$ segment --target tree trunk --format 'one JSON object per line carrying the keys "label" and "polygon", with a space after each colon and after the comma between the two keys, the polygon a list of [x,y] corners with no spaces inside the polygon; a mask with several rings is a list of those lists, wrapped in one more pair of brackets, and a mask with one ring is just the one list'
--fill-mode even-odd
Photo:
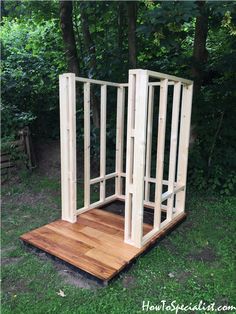
{"label": "tree trunk", "polygon": [[128,1],[127,3],[128,23],[128,38],[129,58],[129,68],[136,68],[137,63],[136,61],[137,57],[136,44],[136,30],[137,10],[137,2],[135,1]]}
{"label": "tree trunk", "polygon": [[5,0],[1,0],[1,12],[0,17],[1,21],[3,16],[4,17],[8,15],[7,14],[5,7]]}
{"label": "tree trunk", "polygon": [[208,31],[208,23],[209,13],[208,8],[205,1],[197,1],[197,3],[199,10],[199,14],[196,19],[195,32],[194,42],[193,55],[193,61],[192,72],[194,80],[194,88],[193,93],[195,100],[199,93],[202,85],[204,73],[204,66],[208,58],[208,52],[206,48],[206,42]]}
{"label": "tree trunk", "polygon": [[[95,73],[96,73],[96,52],[95,45],[94,43],[90,32],[88,18],[86,13],[82,2],[80,2],[80,3],[81,25],[84,39],[84,44],[89,58],[89,64],[88,62],[89,69],[88,74],[89,78],[93,78]],[[99,128],[99,115],[100,117],[99,109],[98,100],[94,92],[93,86],[91,86],[91,101],[92,117],[95,128]]]}
{"label": "tree trunk", "polygon": [[88,17],[85,11],[83,5],[84,5],[81,1],[80,5],[81,23],[83,34],[85,47],[89,56],[89,61],[90,59],[89,65],[90,69],[89,72],[89,76],[92,77],[93,77],[96,71],[96,52],[95,45],[92,38],[89,27]]}
{"label": "tree trunk", "polygon": [[75,38],[73,26],[72,13],[73,10],[72,1],[60,1],[60,21],[62,33],[65,49],[68,65],[68,71],[77,75],[79,74],[79,64],[77,55]]}
{"label": "tree trunk", "polygon": [[124,32],[125,20],[125,16],[124,3],[122,1],[118,1],[117,11],[118,9],[117,17],[118,35],[118,48],[122,54],[124,42]]}

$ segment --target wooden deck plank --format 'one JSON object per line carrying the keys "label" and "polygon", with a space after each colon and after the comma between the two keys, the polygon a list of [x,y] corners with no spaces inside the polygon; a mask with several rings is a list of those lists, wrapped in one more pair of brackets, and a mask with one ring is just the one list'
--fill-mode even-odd
{"label": "wooden deck plank", "polygon": [[[113,250],[113,244],[111,248],[107,243],[103,243],[103,239],[99,239],[90,235],[81,233],[82,232],[76,232],[72,230],[71,230],[67,227],[60,226],[60,229],[53,225],[53,222],[48,228],[64,236],[72,239],[76,238],[78,241],[82,242],[86,245],[88,245],[92,247],[93,248],[98,248],[100,252],[109,253],[110,256],[114,257],[114,260],[118,258],[119,259],[123,261],[123,263],[127,260],[129,260],[129,256],[125,258],[121,259],[122,251],[118,250],[114,255]],[[127,254],[124,255],[127,256]]]}
{"label": "wooden deck plank", "polygon": [[85,253],[85,255],[93,258],[103,263],[104,264],[109,266],[117,270],[119,270],[125,263],[125,261],[118,257],[113,256],[103,251],[98,248],[93,248]]}
{"label": "wooden deck plank", "polygon": [[[95,222],[99,222],[99,223],[109,227],[109,226],[119,231],[122,230],[123,230],[123,221],[115,218],[108,213],[110,215],[103,216],[100,215],[92,210],[90,213],[90,211],[83,214],[82,214],[83,216],[82,217]],[[119,218],[122,218],[120,215]],[[101,210],[100,210],[101,212],[103,211]]]}
{"label": "wooden deck plank", "polygon": [[[117,233],[113,230],[115,229],[116,229],[123,232],[124,230],[124,217],[104,210],[98,209],[94,209],[90,211],[83,214],[79,218],[87,219],[93,221],[97,224],[99,223],[99,228],[95,228],[101,230],[100,227],[102,225],[105,227],[112,226],[112,228],[113,232],[111,232],[112,234]],[[143,228],[144,234],[148,233],[152,228],[152,226],[148,224],[144,223],[146,224],[143,224]],[[121,235],[124,233],[118,233]]]}
{"label": "wooden deck plank", "polygon": [[40,236],[40,238],[44,240],[46,244],[47,243],[48,243],[57,249],[58,247],[62,247],[68,250],[69,252],[73,250],[74,254],[80,255],[85,253],[90,249],[93,247],[89,245],[77,240],[71,239],[67,237],[65,237],[54,231],[47,228],[48,227],[43,227],[39,229],[32,231],[29,235],[29,239],[34,239]]}
{"label": "wooden deck plank", "polygon": [[74,247],[65,245],[61,243],[59,244],[37,231],[37,232],[32,231],[31,236],[27,237],[22,236],[21,239],[28,243],[29,243],[45,251],[50,254],[55,256],[77,267],[90,273],[103,280],[108,280],[116,271],[116,269],[93,258],[85,255],[81,249],[79,250]]}
{"label": "wooden deck plank", "polygon": [[91,229],[90,227],[86,227],[80,232],[87,236],[100,240],[103,244],[104,250],[109,250],[109,254],[114,254],[114,256],[121,256],[124,260],[128,261],[135,256],[138,252],[140,250],[128,244],[126,244],[121,240],[115,237],[109,237],[109,235],[98,231],[99,230]]}
{"label": "wooden deck plank", "polygon": [[[144,251],[154,241],[153,239],[141,249],[136,248],[128,244],[124,243],[124,217],[100,209],[96,209],[82,214],[78,217],[76,224],[61,220],[58,220],[36,229],[25,234],[19,238],[24,241],[82,270],[95,276],[100,279],[105,281],[109,280],[113,277],[130,262]],[[152,226],[145,224],[145,232],[151,231]],[[173,226],[177,222],[179,218],[173,220]],[[157,238],[167,231],[165,229]]]}
{"label": "wooden deck plank", "polygon": [[[88,219],[85,218],[82,213],[81,217],[77,218],[79,219],[79,225],[88,226],[92,228],[100,230],[106,232],[108,234],[119,234],[119,231],[116,229],[103,224],[101,222],[95,221]],[[121,229],[120,231],[122,231]]]}

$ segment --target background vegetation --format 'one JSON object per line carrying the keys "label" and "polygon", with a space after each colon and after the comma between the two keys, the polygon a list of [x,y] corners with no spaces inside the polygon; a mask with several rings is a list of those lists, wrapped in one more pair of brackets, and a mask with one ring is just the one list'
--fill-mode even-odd
{"label": "background vegetation", "polygon": [[[145,68],[188,78],[195,80],[192,125],[193,143],[190,150],[189,177],[190,187],[201,191],[218,192],[231,195],[235,190],[236,177],[234,172],[236,159],[235,144],[235,108],[236,92],[235,87],[236,49],[236,8],[234,2],[195,1],[144,1],[116,1],[112,2],[100,1],[93,2],[65,1],[2,1],[1,11],[2,15],[1,27],[2,61],[1,69],[2,81],[2,139],[16,136],[18,129],[24,125],[30,125],[34,138],[59,138],[58,86],[58,75],[66,71],[72,71],[83,76],[122,82],[127,80],[128,68]],[[97,105],[94,100],[92,116],[95,126],[98,126]],[[81,119],[81,112],[78,107],[78,119]]]}
{"label": "background vegetation", "polygon": [[[201,300],[207,304],[214,302],[218,305],[235,305],[235,216],[236,198],[230,195],[235,193],[236,176],[235,172],[236,154],[235,146],[236,60],[236,4],[232,1],[109,1],[6,1],[1,1],[1,85],[2,144],[17,137],[18,129],[29,124],[35,142],[43,140],[40,144],[41,164],[32,174],[26,171],[10,179],[2,188],[2,230],[1,234],[2,290],[2,313],[73,313],[140,313],[143,299],[157,305],[162,299],[169,303],[175,300],[180,304],[197,304]],[[129,271],[104,288],[60,263],[51,261],[42,252],[36,255],[21,245],[18,237],[28,231],[39,227],[60,217],[60,166],[58,144],[54,150],[51,140],[59,140],[58,74],[69,71],[87,77],[122,82],[127,81],[128,69],[138,67],[194,79],[194,96],[191,143],[189,162],[188,194],[186,208],[189,218],[170,235],[134,264]],[[98,150],[97,136],[99,120],[95,89],[92,107],[93,133],[91,150],[95,161]],[[109,110],[110,118],[107,157],[112,158],[114,134],[113,126],[115,117],[113,110]],[[78,127],[78,141],[82,140],[80,127],[83,116],[82,109],[78,103],[77,111]],[[78,185],[78,206],[81,206],[83,188],[80,179]],[[98,191],[92,191],[92,197],[96,197]]]}

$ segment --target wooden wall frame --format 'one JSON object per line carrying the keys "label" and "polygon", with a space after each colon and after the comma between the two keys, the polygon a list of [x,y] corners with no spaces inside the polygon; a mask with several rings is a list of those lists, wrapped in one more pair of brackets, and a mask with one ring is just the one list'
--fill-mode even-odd
{"label": "wooden wall frame", "polygon": [[[125,201],[125,223],[124,242],[140,248],[170,225],[172,221],[182,215],[185,209],[186,186],[192,98],[193,82],[182,78],[151,71],[139,69],[129,70],[129,82],[121,84],[112,82],[77,77],[72,73],[60,74],[60,120],[61,142],[61,181],[62,203],[62,219],[72,223],[76,222],[79,215],[89,210],[118,199]],[[84,207],[77,209],[76,154],[76,87],[78,83],[83,85],[84,131],[84,148],[78,147],[78,151],[84,154]],[[91,117],[90,102],[92,84],[100,85],[100,173],[98,177],[91,179],[90,170],[90,121]],[[107,107],[109,103],[106,90],[111,87],[117,89],[116,151],[116,162],[115,171],[111,173],[106,173],[106,141]],[[167,181],[163,179],[167,109],[171,104],[171,124],[168,175]],[[156,154],[156,177],[151,177],[152,144],[154,116],[154,106],[158,106],[159,110],[158,119],[158,130]],[[144,206],[153,208],[154,216],[153,229],[143,236],[143,212]],[[92,203],[90,199],[91,184],[100,183],[100,200]],[[106,180],[115,178],[115,193],[106,198]],[[126,169],[123,169],[124,153],[124,143],[125,109],[127,113],[126,156]],[[150,201],[150,184],[155,184],[155,201]],[[166,212],[166,219],[161,222],[161,215],[162,211]],[[172,91],[172,104],[169,100],[170,86]],[[153,95],[157,95],[159,101],[157,104]],[[122,192],[125,179],[125,196]],[[126,96],[128,89],[128,104],[126,105]],[[167,186],[167,191],[163,193],[163,186]],[[166,201],[166,206],[162,203]]]}

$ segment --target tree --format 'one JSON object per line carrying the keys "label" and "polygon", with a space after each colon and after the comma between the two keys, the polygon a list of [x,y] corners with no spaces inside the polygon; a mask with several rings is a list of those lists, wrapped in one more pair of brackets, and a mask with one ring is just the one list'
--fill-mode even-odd
{"label": "tree", "polygon": [[75,38],[73,26],[72,14],[73,8],[72,1],[60,1],[60,21],[62,33],[65,49],[68,65],[68,71],[74,73],[78,76],[79,70],[79,63],[77,54]]}
{"label": "tree", "polygon": [[137,11],[137,2],[135,1],[128,1],[127,4],[128,25],[128,38],[129,58],[129,67],[132,68],[136,68],[137,64],[137,58],[136,39],[136,31]]}
{"label": "tree", "polygon": [[195,31],[194,39],[193,56],[192,72],[194,80],[194,97],[196,98],[200,91],[202,84],[204,73],[204,65],[206,64],[208,57],[208,52],[206,48],[206,43],[208,31],[208,27],[209,11],[207,5],[205,1],[197,1],[198,9],[199,13],[196,18]]}
{"label": "tree", "polygon": [[[96,52],[95,45],[92,38],[89,27],[88,17],[85,10],[84,4],[81,1],[80,6],[81,23],[84,41],[84,43],[86,50],[89,62],[88,63],[89,68],[88,75],[91,79],[94,75],[96,72]],[[94,125],[97,129],[99,126],[99,111],[98,100],[94,92],[93,86],[91,86],[91,101],[92,117]]]}
{"label": "tree", "polygon": [[124,3],[122,1],[118,1],[117,6],[117,17],[118,35],[118,47],[120,51],[120,54],[122,54],[124,42],[124,38],[125,18],[125,12]]}

